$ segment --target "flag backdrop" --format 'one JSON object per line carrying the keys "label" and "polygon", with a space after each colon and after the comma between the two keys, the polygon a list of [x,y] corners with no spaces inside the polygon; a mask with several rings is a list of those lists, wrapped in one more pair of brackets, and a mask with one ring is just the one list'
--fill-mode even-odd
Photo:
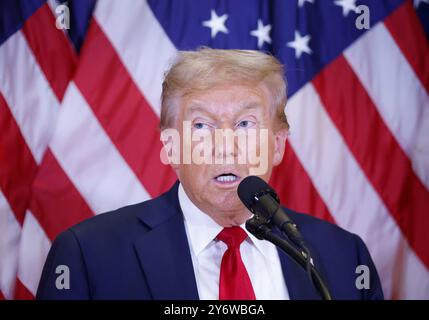
{"label": "flag backdrop", "polygon": [[[169,188],[176,178],[172,170],[160,162],[159,122],[161,85],[164,73],[177,51],[200,47],[258,49],[271,52],[285,64],[289,98],[286,110],[291,126],[284,161],[275,169],[271,183],[278,192],[284,205],[325,219],[361,236],[368,246],[379,272],[386,298],[429,298],[429,49],[425,31],[429,22],[429,1],[380,0],[278,0],[214,1],[132,0],[68,1],[71,14],[69,30],[56,29],[57,2],[36,0],[7,0],[0,2],[0,299],[34,298],[43,265],[52,241],[63,230],[91,216],[154,197]],[[370,30],[358,29],[355,22],[360,15],[357,5],[368,5],[370,17]]]}

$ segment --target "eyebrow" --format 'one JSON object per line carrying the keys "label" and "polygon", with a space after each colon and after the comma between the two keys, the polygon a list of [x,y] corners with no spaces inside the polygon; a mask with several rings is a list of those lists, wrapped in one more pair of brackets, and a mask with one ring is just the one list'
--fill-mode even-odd
{"label": "eyebrow", "polygon": [[210,113],[209,111],[205,110],[202,104],[196,103],[189,107],[187,111],[186,112],[186,113],[190,113],[198,111],[204,113]]}
{"label": "eyebrow", "polygon": [[[198,103],[194,103],[196,104],[191,105],[187,111],[186,113],[200,112],[203,113],[210,115],[212,115],[212,113],[204,108],[202,104]],[[242,109],[236,114],[240,114],[247,110],[258,109],[256,108],[260,107],[260,103],[252,101],[253,102],[251,102],[244,104],[238,105],[238,108]]]}
{"label": "eyebrow", "polygon": [[241,106],[242,111],[241,109],[240,114],[243,111],[249,110],[256,109],[260,107],[260,103],[256,102],[251,102],[246,104],[245,104]]}

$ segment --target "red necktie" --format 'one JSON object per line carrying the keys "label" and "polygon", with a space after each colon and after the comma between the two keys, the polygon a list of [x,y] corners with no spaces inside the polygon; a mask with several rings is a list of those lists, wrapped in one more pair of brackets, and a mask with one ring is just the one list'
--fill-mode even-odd
{"label": "red necktie", "polygon": [[228,247],[222,258],[220,274],[219,293],[219,300],[254,300],[256,299],[250,279],[240,254],[240,245],[247,237],[246,232],[240,227],[236,227],[225,228],[220,232],[217,238],[225,243]]}

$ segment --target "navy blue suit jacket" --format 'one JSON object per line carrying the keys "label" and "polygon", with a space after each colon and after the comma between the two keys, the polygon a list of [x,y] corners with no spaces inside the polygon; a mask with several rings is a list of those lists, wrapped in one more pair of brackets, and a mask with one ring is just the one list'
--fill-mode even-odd
{"label": "navy blue suit jacket", "polygon": [[[184,222],[177,195],[178,182],[169,191],[157,198],[100,215],[85,221],[60,234],[53,243],[45,264],[37,293],[37,299],[199,299]],[[330,288],[334,299],[384,299],[378,275],[366,246],[359,237],[334,225],[307,215],[298,213],[285,209],[298,226],[311,249],[315,263]],[[285,282],[291,299],[320,299],[318,295],[305,272],[280,250],[279,254]],[[355,286],[357,265],[367,265],[370,271],[370,288],[358,290]],[[60,275],[55,272],[58,265],[66,265],[70,272],[70,289],[57,289],[56,280]]]}

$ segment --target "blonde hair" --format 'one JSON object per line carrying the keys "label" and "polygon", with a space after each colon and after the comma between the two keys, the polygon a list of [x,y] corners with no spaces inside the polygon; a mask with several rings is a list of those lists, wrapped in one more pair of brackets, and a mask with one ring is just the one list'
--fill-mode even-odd
{"label": "blonde hair", "polygon": [[164,129],[172,126],[172,109],[178,109],[175,105],[179,98],[196,91],[205,90],[218,86],[238,83],[243,85],[256,86],[263,84],[269,92],[271,103],[271,108],[274,116],[276,127],[280,129],[284,128],[289,129],[289,125],[284,110],[286,103],[287,90],[283,66],[275,57],[258,51],[250,50],[226,50],[203,47],[195,51],[181,51],[173,64],[165,76],[162,86],[160,128]]}

